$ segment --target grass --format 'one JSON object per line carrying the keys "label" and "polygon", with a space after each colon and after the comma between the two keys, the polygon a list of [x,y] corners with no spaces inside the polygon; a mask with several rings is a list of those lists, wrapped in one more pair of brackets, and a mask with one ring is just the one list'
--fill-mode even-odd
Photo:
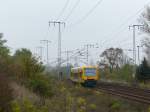
{"label": "grass", "polygon": [[55,79],[52,83],[53,91],[56,94],[50,98],[45,99],[45,104],[40,104],[40,100],[39,96],[36,95],[30,91],[26,88],[22,86],[15,84],[14,85],[15,91],[21,93],[19,97],[14,101],[13,106],[13,112],[20,112],[28,110],[28,112],[75,112],[148,112],[149,106],[147,105],[142,104],[130,101],[113,96],[105,94],[101,92],[96,91],[90,88],[85,88],[80,85],[75,85],[65,80],[63,81],[59,81]]}

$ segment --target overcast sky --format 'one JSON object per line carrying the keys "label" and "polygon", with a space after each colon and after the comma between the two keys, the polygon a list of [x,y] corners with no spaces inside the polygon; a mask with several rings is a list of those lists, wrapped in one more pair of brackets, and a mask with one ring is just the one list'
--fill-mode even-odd
{"label": "overcast sky", "polygon": [[[1,14],[0,21],[0,32],[4,33],[4,38],[8,40],[7,45],[12,48],[12,52],[16,49],[24,47],[30,49],[35,52],[35,48],[38,46],[45,46],[40,44],[40,40],[45,39],[52,41],[49,48],[50,54],[50,61],[55,59],[57,55],[58,28],[59,27],[48,26],[48,21],[52,21],[57,19],[63,21],[67,23],[65,28],[62,27],[62,51],[75,49],[84,47],[84,45],[89,43],[93,44],[98,43],[100,47],[99,49],[95,49],[93,55],[97,55],[105,49],[111,47],[121,47],[125,49],[132,48],[132,32],[128,30],[128,26],[137,23],[136,21],[140,14],[136,12],[142,12],[141,9],[145,7],[149,0],[104,0],[82,21],[80,21],[95,5],[99,0],[69,0],[68,4],[62,15],[58,18],[59,14],[61,13],[64,6],[67,0],[1,0],[0,13]],[[74,5],[78,1],[80,1],[75,9],[69,17],[67,21],[64,20],[67,16]],[[141,39],[140,35],[136,37],[138,37],[137,41],[139,42]]]}

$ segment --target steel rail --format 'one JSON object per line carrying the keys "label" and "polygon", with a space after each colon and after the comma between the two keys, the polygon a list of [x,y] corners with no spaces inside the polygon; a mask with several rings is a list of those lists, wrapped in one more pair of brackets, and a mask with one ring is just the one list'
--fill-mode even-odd
{"label": "steel rail", "polygon": [[114,84],[112,83],[113,84],[109,83],[105,83],[107,82],[103,83],[101,82],[100,84],[99,82],[96,88],[95,87],[96,91],[100,91],[106,93],[117,96],[128,99],[129,100],[130,100],[142,103],[149,104],[150,104],[150,90],[146,89],[137,88],[129,86],[121,85]]}

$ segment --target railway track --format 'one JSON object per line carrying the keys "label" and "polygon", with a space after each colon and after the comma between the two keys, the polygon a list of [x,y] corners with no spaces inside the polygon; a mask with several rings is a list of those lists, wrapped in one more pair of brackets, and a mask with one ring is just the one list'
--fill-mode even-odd
{"label": "railway track", "polygon": [[125,85],[121,85],[116,83],[109,83],[103,82],[99,82],[96,88],[97,91],[105,92],[106,93],[117,96],[130,100],[146,104],[148,104],[149,106],[150,102],[150,90],[146,89],[142,89],[137,87],[133,87]]}

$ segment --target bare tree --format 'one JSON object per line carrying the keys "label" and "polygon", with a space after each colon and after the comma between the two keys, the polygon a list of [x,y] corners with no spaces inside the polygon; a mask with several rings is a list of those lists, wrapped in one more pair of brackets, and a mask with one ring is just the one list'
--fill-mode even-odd
{"label": "bare tree", "polygon": [[113,70],[115,66],[116,68],[119,67],[119,63],[121,62],[123,55],[123,50],[119,48],[108,48],[110,49],[106,49],[100,56],[104,58],[106,61],[106,63],[107,61],[109,65]]}
{"label": "bare tree", "polygon": [[148,6],[147,6],[145,11],[141,14],[140,18],[138,19],[140,23],[144,25],[144,28],[141,29],[144,33],[150,36],[150,7]]}
{"label": "bare tree", "polygon": [[139,22],[144,25],[144,28],[140,30],[145,34],[145,38],[142,40],[142,44],[145,48],[145,51],[146,57],[148,61],[149,66],[150,64],[150,7],[148,6],[147,5],[146,9],[141,15],[139,19]]}

